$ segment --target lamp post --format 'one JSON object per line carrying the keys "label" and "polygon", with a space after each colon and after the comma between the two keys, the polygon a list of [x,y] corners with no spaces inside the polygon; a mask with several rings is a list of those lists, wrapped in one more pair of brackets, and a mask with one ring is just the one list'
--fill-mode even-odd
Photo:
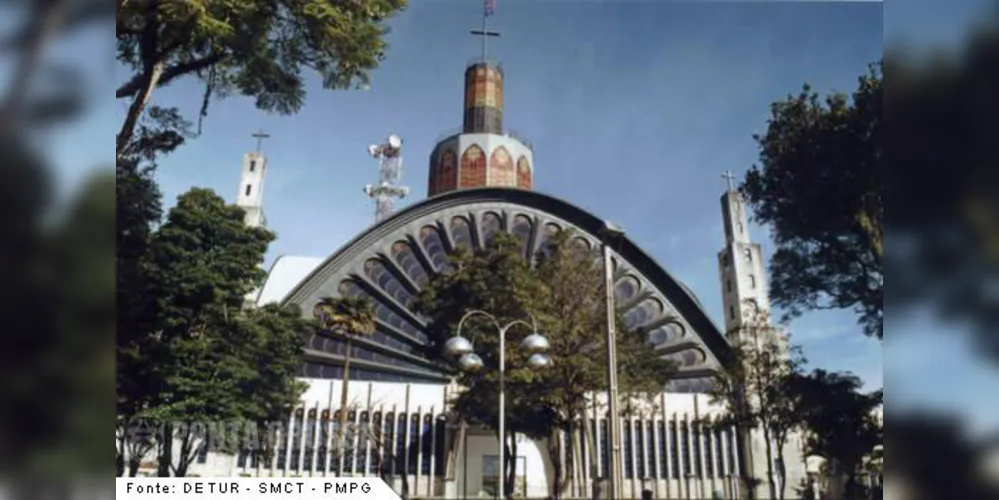
{"label": "lamp post", "polygon": [[461,336],[461,329],[467,319],[475,315],[487,317],[499,331],[498,367],[499,373],[498,420],[499,446],[499,479],[498,498],[505,498],[505,484],[506,478],[505,459],[505,339],[507,331],[513,326],[519,324],[531,328],[533,333],[524,338],[519,347],[530,354],[527,363],[528,367],[536,369],[548,368],[551,364],[551,360],[545,353],[549,348],[548,339],[538,333],[536,320],[530,314],[531,324],[521,320],[515,320],[501,326],[493,315],[479,310],[471,310],[464,315],[459,322],[455,335],[444,344],[444,354],[457,360],[459,369],[466,372],[475,372],[481,370],[484,365],[482,360],[474,351],[473,343]]}
{"label": "lamp post", "polygon": [[603,258],[606,308],[606,340],[608,399],[610,441],[611,449],[608,474],[609,482],[609,498],[613,500],[621,498],[620,484],[622,477],[621,450],[621,434],[619,414],[618,410],[616,338],[615,315],[616,309],[615,305],[613,271],[609,242],[623,236],[624,231],[609,221],[605,221],[601,233],[601,250]]}

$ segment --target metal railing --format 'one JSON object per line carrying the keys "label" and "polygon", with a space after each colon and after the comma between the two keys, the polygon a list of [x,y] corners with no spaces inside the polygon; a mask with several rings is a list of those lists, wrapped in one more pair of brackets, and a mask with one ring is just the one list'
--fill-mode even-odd
{"label": "metal railing", "polygon": [[[516,140],[533,152],[534,150],[533,142],[528,139],[525,135],[513,129],[506,129],[502,135]],[[463,126],[448,128],[446,131],[438,135],[435,141],[435,145],[455,136],[463,133]]]}

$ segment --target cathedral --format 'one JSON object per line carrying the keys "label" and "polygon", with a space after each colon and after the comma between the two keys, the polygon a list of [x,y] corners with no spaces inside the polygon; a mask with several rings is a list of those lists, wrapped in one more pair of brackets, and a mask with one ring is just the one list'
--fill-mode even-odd
{"label": "cathedral", "polygon": [[[498,487],[498,441],[491,431],[462,424],[449,413],[448,399],[461,389],[441,367],[420,353],[427,339],[424,319],[410,308],[415,295],[436,274],[447,270],[449,254],[459,248],[480,249],[499,231],[520,237],[525,258],[531,258],[552,235],[571,228],[590,249],[602,248],[606,221],[568,202],[539,192],[534,184],[535,165],[532,144],[504,130],[503,101],[504,71],[500,65],[483,57],[466,66],[462,131],[438,142],[429,154],[428,198],[389,215],[328,256],[281,256],[271,265],[264,286],[247,301],[253,304],[296,304],[309,316],[320,299],[331,296],[364,297],[374,305],[378,331],[352,342],[347,418],[357,428],[378,430],[350,434],[351,444],[342,456],[333,455],[329,432],[339,415],[345,345],[337,338],[316,334],[307,339],[300,376],[309,386],[278,440],[277,454],[265,461],[248,452],[230,455],[203,452],[190,470],[200,476],[335,476],[385,476],[395,490],[412,498],[495,497]],[[734,430],[705,425],[721,414],[707,395],[728,351],[733,336],[751,317],[740,305],[754,300],[763,310],[769,308],[762,248],[750,239],[744,203],[732,186],[720,196],[726,243],[718,254],[721,291],[724,298],[724,331],[710,318],[693,292],[659,265],[633,241],[622,235],[605,249],[611,253],[614,304],[624,316],[624,328],[646,331],[650,346],[682,367],[655,402],[638,414],[620,418],[622,498],[641,498],[644,490],[656,498],[688,499],[741,498],[748,494],[740,477],[756,477],[758,498],[766,495],[766,455],[763,441],[755,430],[748,439],[737,439]],[[564,497],[589,497],[603,485],[609,469],[608,412],[595,410],[584,422],[595,434],[595,449],[579,445],[586,463],[596,462],[595,470],[579,465],[565,473],[574,477]],[[515,459],[515,497],[544,498],[552,496],[553,468],[546,443],[521,439]],[[245,209],[247,225],[265,225],[262,200],[267,160],[259,151],[245,155],[236,203]],[[798,438],[793,437],[784,453],[788,499],[807,476]],[[582,438],[566,434],[557,437],[559,451]]]}

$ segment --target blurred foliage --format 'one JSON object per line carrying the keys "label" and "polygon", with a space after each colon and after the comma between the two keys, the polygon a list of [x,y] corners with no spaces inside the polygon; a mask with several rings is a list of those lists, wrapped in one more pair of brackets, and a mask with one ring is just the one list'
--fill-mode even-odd
{"label": "blurred foliage", "polygon": [[799,94],[773,104],[766,133],[755,137],[760,147],[760,163],[750,169],[741,188],[758,221],[771,227],[776,249],[770,264],[770,291],[773,302],[787,311],[787,318],[815,309],[854,309],[866,335],[883,337],[883,270],[882,259],[884,220],[882,167],[882,127],[883,91],[881,67],[879,63],[870,67],[869,73],[861,77],[851,100],[842,94],[831,94],[823,99],[806,84]]}
{"label": "blurred foliage", "polygon": [[895,269],[892,302],[901,308],[931,304],[947,319],[976,326],[982,354],[999,362],[999,294],[995,293],[999,277],[999,180],[999,90],[999,24],[992,23],[969,37],[966,48],[959,55],[922,59],[901,51],[887,53],[884,66],[891,76],[885,116],[891,150],[893,213],[890,227],[887,264]]}
{"label": "blurred foliage", "polygon": [[983,463],[990,455],[994,458],[998,450],[994,444],[977,442],[963,431],[964,425],[960,418],[934,413],[913,412],[906,415],[888,416],[892,431],[886,435],[886,448],[890,449],[891,458],[886,465],[886,488],[891,481],[904,481],[906,500],[935,500],[939,499],[992,500],[999,497],[999,478],[984,471]]}
{"label": "blurred foliage", "polygon": [[205,117],[211,97],[236,93],[255,98],[257,107],[263,110],[288,114],[299,111],[305,100],[304,68],[319,73],[325,89],[346,89],[356,82],[368,83],[368,72],[380,64],[387,46],[385,21],[405,6],[405,0],[363,0],[347,2],[324,0],[257,0],[236,2],[225,0],[116,0],[117,61],[131,70],[131,76],[116,91],[116,99],[130,99],[131,103],[117,138],[116,152],[120,155],[133,136],[135,127],[156,88],[186,77],[196,77],[206,85],[200,115]]}
{"label": "blurred foliage", "polygon": [[[600,260],[587,248],[578,245],[570,231],[553,236],[540,251],[534,268],[525,255],[523,239],[504,233],[497,234],[482,251],[460,251],[449,260],[449,271],[435,275],[416,299],[415,309],[429,317],[428,356],[453,369],[455,360],[445,359],[441,347],[455,334],[460,320],[473,309],[494,315],[498,325],[480,315],[469,316],[460,334],[473,342],[475,351],[483,361],[484,369],[474,373],[458,373],[459,383],[466,387],[454,403],[456,411],[470,421],[497,430],[499,326],[518,320],[528,322],[510,327],[506,340],[506,426],[513,457],[516,450],[514,431],[536,439],[549,438],[555,430],[567,430],[594,406],[589,396],[595,391],[606,391],[606,336],[593,333],[606,331],[606,309]],[[620,363],[619,393],[637,396],[658,394],[675,372],[675,365],[648,348],[647,336],[641,331],[620,331],[617,338]],[[526,367],[528,354],[516,346],[532,331],[531,318],[537,319],[537,330],[548,338],[553,366],[543,371]],[[508,466],[507,491],[512,491],[514,466]],[[550,456],[558,468],[570,470],[555,454]],[[617,325],[625,324],[619,316]]]}
{"label": "blurred foliage", "polygon": [[109,392],[113,378],[114,284],[112,275],[114,250],[109,233],[114,221],[114,179],[105,174],[91,178],[64,209],[53,214],[49,202],[47,169],[40,156],[19,139],[0,136],[0,211],[0,233],[5,237],[0,249],[0,282],[4,283],[0,305],[0,317],[4,318],[2,329],[7,348],[0,357],[0,444],[0,474],[64,477],[76,473],[93,472],[108,473],[111,463],[90,459],[106,454],[106,424],[112,416]]}

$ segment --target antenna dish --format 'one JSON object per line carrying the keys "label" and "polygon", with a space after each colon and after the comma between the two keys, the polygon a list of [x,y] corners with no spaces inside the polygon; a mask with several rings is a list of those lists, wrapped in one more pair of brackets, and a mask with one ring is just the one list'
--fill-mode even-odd
{"label": "antenna dish", "polygon": [[378,145],[369,145],[368,148],[369,155],[373,157],[377,157],[380,149]]}
{"label": "antenna dish", "polygon": [[397,135],[393,134],[388,137],[387,141],[389,146],[393,149],[397,149],[401,147],[402,143],[402,139]]}

